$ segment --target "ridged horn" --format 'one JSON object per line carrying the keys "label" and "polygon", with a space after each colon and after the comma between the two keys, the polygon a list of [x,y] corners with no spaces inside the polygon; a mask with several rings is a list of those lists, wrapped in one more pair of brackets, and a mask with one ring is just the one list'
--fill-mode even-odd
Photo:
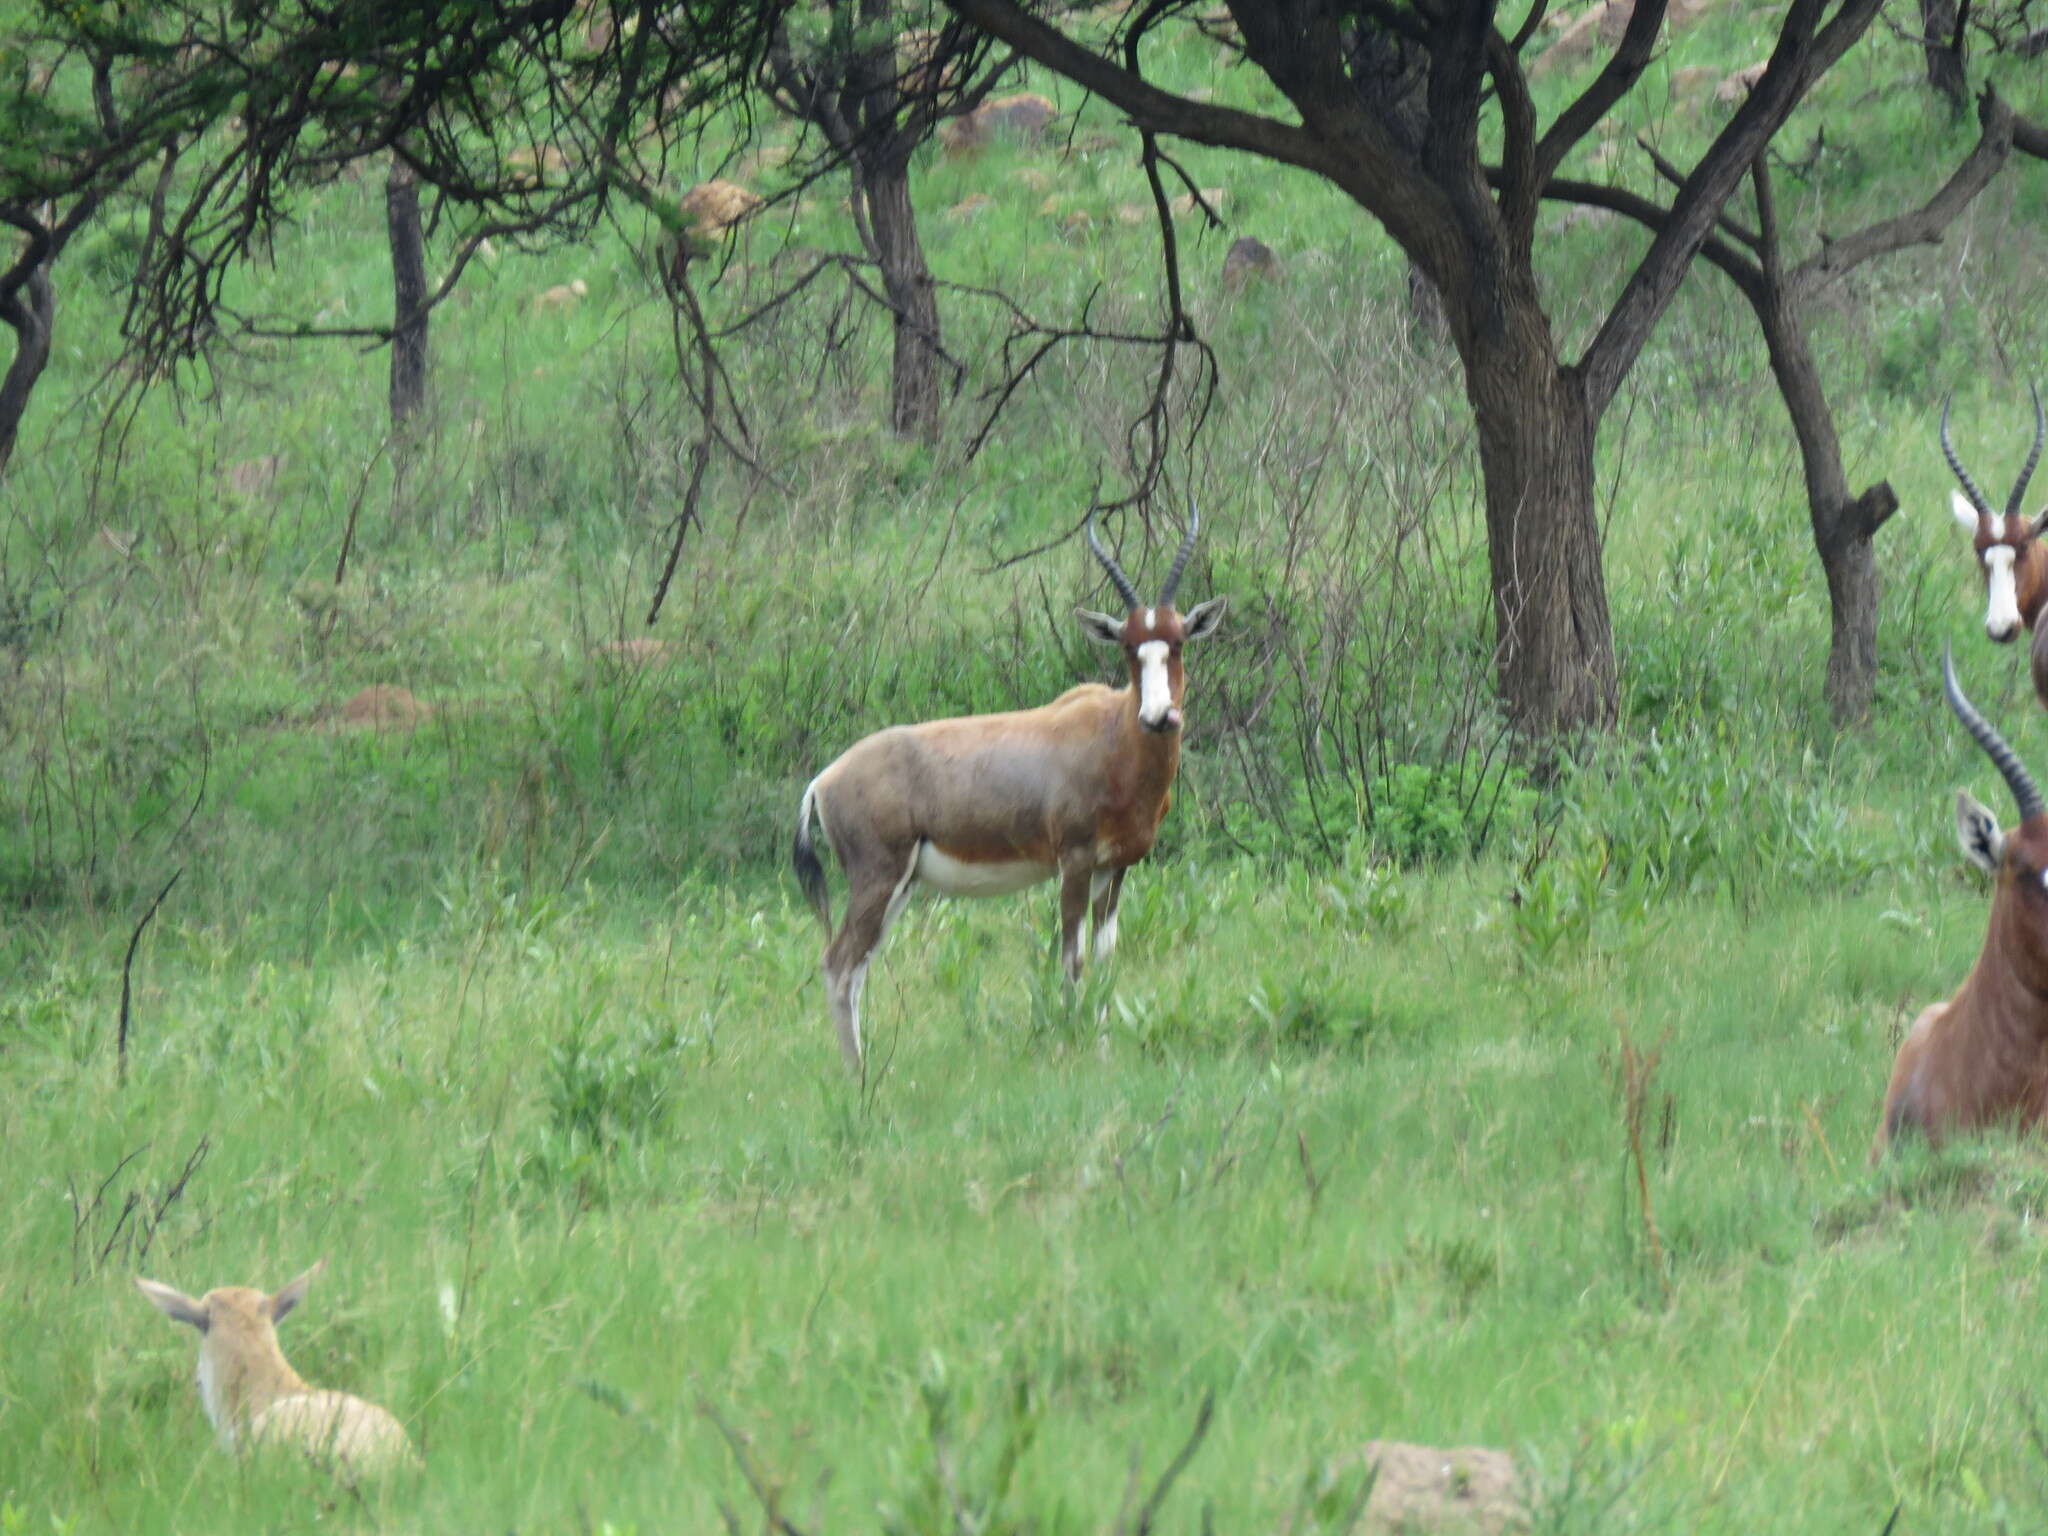
{"label": "ridged horn", "polygon": [[1947,461],[1971,503],[1981,515],[1988,518],[1994,515],[1985,496],[1963,466],[1953,447],[1949,430],[1949,420],[1952,392],[1944,401],[1940,426],[1940,441]]}
{"label": "ridged horn", "polygon": [[2028,484],[2039,462],[2043,448],[2044,438],[2048,438],[2048,415],[2044,415],[2042,401],[2037,385],[2029,382],[2036,416],[2036,430],[2031,451],[2020,472],[2005,510],[2009,521],[2022,513],[2022,502]]}
{"label": "ridged horn", "polygon": [[1196,542],[1199,523],[1198,508],[1191,497],[1189,518],[1186,532],[1163,584],[1158,601],[1160,607],[1172,606],[1179,582],[1190,559]]}
{"label": "ridged horn", "polygon": [[1997,767],[2015,798],[2020,822],[2024,824],[2042,813],[2043,803],[2040,791],[2020,760],[1999,734],[1963,695],[1954,673],[1950,646],[1945,641],[1943,661],[1943,683],[1949,705],[1962,725]]}
{"label": "ridged horn", "polygon": [[1134,610],[1142,606],[1134,585],[1117,562],[1100,541],[1096,532],[1094,511],[1091,507],[1086,520],[1086,539],[1090,549],[1101,564],[1124,601],[1128,610]]}

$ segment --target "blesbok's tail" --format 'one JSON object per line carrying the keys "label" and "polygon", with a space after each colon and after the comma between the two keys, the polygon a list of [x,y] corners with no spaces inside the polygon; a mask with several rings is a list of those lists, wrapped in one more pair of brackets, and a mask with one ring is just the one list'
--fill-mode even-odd
{"label": "blesbok's tail", "polygon": [[816,801],[817,781],[813,780],[807,787],[800,801],[798,822],[792,852],[792,864],[804,895],[829,937],[831,929],[829,898],[823,867],[812,844],[811,831]]}

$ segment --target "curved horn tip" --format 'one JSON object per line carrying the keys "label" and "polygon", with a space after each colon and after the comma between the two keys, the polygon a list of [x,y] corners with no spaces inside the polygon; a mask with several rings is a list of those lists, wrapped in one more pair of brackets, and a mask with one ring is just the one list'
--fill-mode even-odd
{"label": "curved horn tip", "polygon": [[1953,445],[1949,426],[1950,410],[1954,393],[1952,389],[1944,398],[1939,432],[1940,444],[1946,460],[1973,507],[1986,517],[1994,516],[1988,500],[1963,465]]}
{"label": "curved horn tip", "polygon": [[2048,413],[2044,413],[2043,404],[2037,383],[2030,380],[2029,386],[2036,418],[2035,431],[2029,453],[2020,470],[2006,508],[2008,518],[2018,517],[2022,514],[2025,492],[2042,454],[2044,439],[2048,439]]}
{"label": "curved horn tip", "polygon": [[1164,607],[1172,604],[1181,578],[1191,557],[1196,543],[1199,525],[1199,509],[1191,496],[1188,526],[1162,587],[1159,602]]}
{"label": "curved horn tip", "polygon": [[1945,641],[1943,656],[1943,684],[1948,703],[1959,722],[1997,768],[2014,798],[2020,823],[2025,824],[2042,814],[2044,808],[2041,793],[2023,764],[2009,745],[1963,694],[1954,672],[1951,645]]}
{"label": "curved horn tip", "polygon": [[1101,542],[1096,531],[1096,509],[1091,505],[1085,523],[1086,541],[1091,551],[1103,567],[1128,609],[1134,610],[1141,606],[1135,587],[1118,563]]}

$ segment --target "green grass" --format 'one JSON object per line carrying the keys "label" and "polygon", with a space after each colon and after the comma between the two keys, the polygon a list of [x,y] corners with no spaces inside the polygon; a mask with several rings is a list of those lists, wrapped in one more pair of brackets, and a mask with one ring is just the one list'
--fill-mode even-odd
{"label": "green grass", "polygon": [[[1111,486],[1152,355],[1059,351],[977,461],[959,459],[1003,314],[951,294],[947,334],[979,367],[937,454],[882,438],[883,326],[815,364],[833,299],[795,307],[730,358],[772,485],[720,465],[642,671],[591,654],[640,625],[687,471],[666,319],[621,230],[582,249],[480,262],[435,325],[437,416],[407,453],[384,443],[382,356],[305,345],[224,352],[213,402],[149,395],[118,453],[97,441],[124,248],[114,227],[60,272],[59,353],[0,501],[0,1171],[0,1534],[297,1528],[655,1531],[760,1519],[721,1421],[801,1529],[1100,1531],[1167,1466],[1212,1393],[1215,1423],[1166,1505],[1165,1530],[1336,1530],[1367,1438],[1503,1446],[1522,1458],[1543,1532],[1812,1530],[2010,1532],[2048,1525],[2033,1362],[2048,1171],[2038,1147],[1994,1140],[1865,1167],[1894,1040],[1916,1009],[1954,989],[1980,945],[1987,898],[1954,856],[1950,797],[1995,777],[1942,712],[1933,659],[1951,638],[1970,693],[2039,765],[2024,658],[1984,648],[1932,422],[1950,384],[1967,460],[2001,489],[2024,441],[2023,377],[2043,346],[2040,177],[2003,180],[1947,243],[1858,276],[1815,315],[1852,482],[1890,477],[1904,509],[1877,541],[1886,589],[1876,719],[1838,737],[1819,700],[1826,617],[1794,453],[1747,314],[1717,277],[1689,282],[1614,406],[1599,446],[1624,724],[1547,781],[1498,776],[1477,466],[1453,360],[1407,330],[1403,265],[1381,234],[1319,183],[1190,148],[1197,184],[1229,188],[1229,234],[1186,232],[1190,302],[1223,367],[1217,413],[1176,474],[1201,496],[1207,533],[1186,591],[1232,599],[1223,633],[1191,662],[1190,747],[1161,849],[1127,886],[1118,960],[1071,995],[1052,971],[1050,898],[913,907],[870,977],[871,1084],[841,1074],[815,974],[817,934],[781,867],[802,782],[863,732],[897,720],[1038,702],[1104,665],[1064,616],[1099,580],[1079,549],[990,568],[1071,525],[1098,480]],[[1002,147],[917,168],[926,246],[943,278],[1004,286],[1044,317],[1156,324],[1156,236],[1113,212],[1144,194],[1131,153]],[[301,1470],[242,1467],[214,1446],[191,1381],[193,1347],[129,1283],[276,1285],[323,1255],[330,1264],[284,1338],[304,1375],[387,1403],[428,1451],[422,1480],[353,1497]],[[1844,147],[1780,186],[1781,210],[1836,233],[1921,195],[1931,144],[1958,156],[1970,138],[1902,86],[1912,49],[1876,36],[1791,131]],[[389,303],[376,176],[313,197],[236,302],[359,323]],[[1543,248],[1559,337],[1582,345],[1641,239],[1601,226]],[[412,688],[436,714],[412,734],[338,730],[339,703],[371,683]],[[1151,60],[1163,79],[1271,110],[1271,92],[1196,43]],[[1668,62],[1749,63],[1754,16],[1730,8],[1675,45]],[[1286,283],[1227,300],[1216,271],[1237,232],[1278,249]],[[1661,75],[1624,111],[1676,155],[1715,121],[1667,105]],[[126,1082],[114,1059],[123,956],[148,900],[184,870],[137,949]],[[773,231],[756,229],[709,302],[772,281]],[[851,243],[829,185],[791,215],[797,242]],[[1655,1056],[1639,1100],[1648,1218],[1632,1165],[1624,1061]],[[272,492],[234,491],[228,469],[284,453]],[[531,296],[580,275],[586,303],[536,317]],[[1044,199],[1095,215],[1086,239],[1062,240]],[[350,509],[359,519],[347,581],[331,580]],[[1164,556],[1129,526],[1141,583]],[[1585,72],[1539,85],[1553,112]],[[1116,126],[1091,104],[1074,142]]]}
{"label": "green grass", "polygon": [[[1115,1510],[1133,1453],[1161,1468],[1210,1391],[1218,1421],[1173,1501],[1178,1529],[1213,1504],[1219,1529],[1263,1529],[1349,1448],[1374,1435],[1515,1448],[1563,1529],[1875,1530],[1898,1500],[1944,1530],[2022,1529],[2042,1518],[2029,1363],[2048,1176],[2037,1152],[1991,1144],[1864,1169],[1892,1032],[1977,946],[1982,902],[1908,873],[1746,922],[1712,899],[1665,903],[1646,943],[1524,953],[1498,865],[1407,878],[1407,921],[1375,931],[1313,882],[1192,858],[1134,881],[1123,954],[1072,1000],[1047,975],[1048,901],[912,908],[868,989],[877,1073],[865,1093],[841,1076],[813,980],[810,922],[779,889],[693,886],[652,905],[587,888],[541,903],[498,887],[449,892],[445,923],[304,955],[161,918],[140,962],[128,1084],[115,1086],[104,954],[64,950],[7,1018],[10,1327],[0,1488],[33,1529],[173,1530],[273,1524],[320,1485],[245,1475],[213,1448],[190,1383],[192,1345],[128,1289],[138,1270],[187,1287],[280,1280],[322,1254],[330,1268],[285,1335],[304,1374],[391,1403],[427,1448],[428,1475],[338,1517],[397,1528],[703,1528],[746,1493],[703,1405],[743,1432],[807,1528],[864,1529],[916,1509],[933,1471],[934,1400],[965,1478],[1029,1422],[1002,1528],[1095,1529]],[[1633,1188],[1616,1076],[1622,1038],[1662,1053],[1651,1082],[1647,1165],[1661,1269]],[[175,1202],[161,1195],[202,1142],[207,1155]],[[1600,1520],[1585,1485],[1626,1491]]]}

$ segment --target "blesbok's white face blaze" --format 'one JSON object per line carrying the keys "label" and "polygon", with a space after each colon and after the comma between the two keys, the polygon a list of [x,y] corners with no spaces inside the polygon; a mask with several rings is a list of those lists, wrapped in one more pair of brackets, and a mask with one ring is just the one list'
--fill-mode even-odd
{"label": "blesbok's white face blaze", "polygon": [[[1149,729],[1158,730],[1169,729],[1179,724],[1179,713],[1174,703],[1168,669],[1169,645],[1165,640],[1148,640],[1135,647],[1138,669],[1138,714],[1140,722]],[[1153,612],[1148,609],[1148,620]]]}
{"label": "blesbok's white face blaze", "polygon": [[1999,543],[1986,548],[1982,556],[1986,582],[1987,602],[1985,628],[1988,638],[2000,643],[2011,642],[2022,626],[2014,569],[2017,552],[2011,544]]}

